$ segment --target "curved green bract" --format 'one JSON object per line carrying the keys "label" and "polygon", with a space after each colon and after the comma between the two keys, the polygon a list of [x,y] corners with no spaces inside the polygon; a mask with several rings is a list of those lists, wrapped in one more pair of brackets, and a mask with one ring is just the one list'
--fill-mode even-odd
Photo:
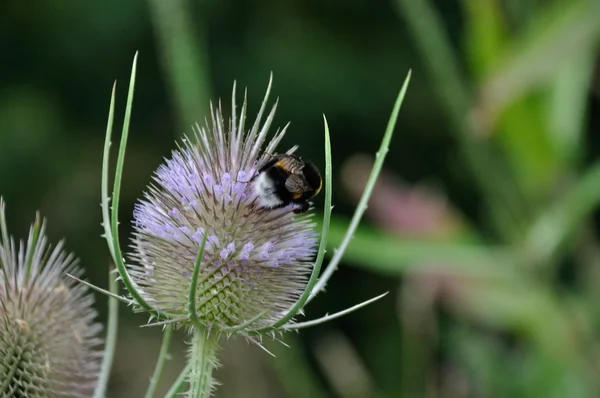
{"label": "curved green bract", "polygon": [[242,330],[245,329],[262,318],[267,314],[269,313],[269,310],[264,310],[258,314],[254,317],[238,325],[231,327],[220,328],[218,332],[227,333],[234,333]]}
{"label": "curved green bract", "polygon": [[355,311],[372,303],[386,296],[390,292],[385,292],[385,293],[360,303],[341,311],[331,314],[326,315],[320,318],[309,321],[299,323],[295,323],[290,325],[284,325],[284,329],[289,330],[296,330],[304,328],[310,327],[330,321],[341,317]]}
{"label": "curved green bract", "polygon": [[251,332],[259,334],[274,330],[290,321],[303,307],[307,301],[317,281],[323,261],[327,244],[327,240],[332,207],[331,205],[332,195],[332,172],[331,147],[329,129],[326,118],[323,116],[324,120],[325,134],[325,153],[326,157],[325,178],[325,198],[323,222],[320,244],[317,256],[313,269],[305,290],[294,306],[289,310],[287,314],[270,326],[265,328],[254,330]]}
{"label": "curved green bract", "polygon": [[160,313],[147,304],[136,288],[127,271],[123,259],[122,252],[120,248],[118,230],[118,208],[125,153],[131,114],[135,81],[137,60],[137,53],[135,54],[133,62],[126,108],[120,145],[118,155],[113,189],[112,206],[112,212],[109,219],[108,175],[109,151],[111,142],[112,126],[114,111],[115,94],[114,85],[111,99],[108,122],[105,140],[102,173],[102,200],[103,222],[105,233],[105,237],[108,243],[110,251],[124,285],[135,301],[141,308],[157,318],[165,318],[165,314]]}
{"label": "curved green bract", "polygon": [[199,272],[202,259],[208,234],[208,232],[205,232],[201,244],[200,249],[195,262],[191,281],[189,290],[188,303],[188,316],[192,323],[196,325],[201,324],[197,314],[196,304],[197,290]]}
{"label": "curved green bract", "polygon": [[110,253],[114,263],[117,262],[114,249],[112,242],[112,236],[109,210],[109,206],[108,179],[109,161],[111,141],[112,132],[112,128],[114,121],[114,108],[116,88],[116,80],[112,86],[111,99],[109,107],[109,112],[103,152],[103,157],[101,183],[101,194],[102,200],[101,202],[104,236],[107,241]]}
{"label": "curved green bract", "polygon": [[[311,292],[307,302],[310,302],[325,286],[327,282],[335,271],[341,260],[349,243],[357,228],[367,208],[367,204],[369,200],[385,159],[398,117],[399,112],[405,96],[411,76],[411,71],[409,71],[402,86],[395,103],[383,138],[379,149],[371,172],[363,193],[360,199],[348,229],[341,244],[338,249],[334,254],[328,265]],[[329,225],[329,219],[326,224]]]}
{"label": "curved green bract", "polygon": [[[76,280],[76,281],[85,285],[91,289],[97,292],[107,296],[123,303],[127,305],[131,305],[135,304],[135,301],[124,297],[107,290],[98,287],[86,281],[72,275],[68,273],[65,274],[72,279]],[[117,290],[115,287],[115,291]]]}

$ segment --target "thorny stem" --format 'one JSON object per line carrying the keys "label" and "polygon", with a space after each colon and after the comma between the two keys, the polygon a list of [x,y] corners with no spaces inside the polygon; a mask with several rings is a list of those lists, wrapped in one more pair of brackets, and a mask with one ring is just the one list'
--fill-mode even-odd
{"label": "thorny stem", "polygon": [[189,376],[190,389],[188,393],[188,398],[206,398],[210,397],[214,386],[212,375],[213,370],[218,366],[217,354],[218,344],[218,340],[215,333],[210,333],[210,331],[197,325],[194,329],[189,361],[191,365],[191,370]]}

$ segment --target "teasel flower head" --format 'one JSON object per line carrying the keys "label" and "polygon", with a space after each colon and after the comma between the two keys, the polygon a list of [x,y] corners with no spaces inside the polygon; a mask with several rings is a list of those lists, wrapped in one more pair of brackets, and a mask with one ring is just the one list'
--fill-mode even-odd
{"label": "teasel flower head", "polygon": [[30,230],[27,242],[21,241],[18,246],[7,232],[4,201],[0,201],[0,397],[91,397],[98,378],[102,353],[98,348],[102,341],[97,337],[102,325],[95,322],[96,314],[92,307],[94,300],[87,287],[67,277],[67,273],[81,277],[82,271],[73,255],[66,253],[61,242],[53,248],[48,243],[45,233],[45,223],[40,224],[39,217]]}
{"label": "teasel flower head", "polygon": [[[253,185],[259,168],[275,153],[286,129],[279,130],[267,144],[268,133],[276,108],[276,104],[261,125],[264,105],[253,125],[245,129],[246,100],[237,118],[234,87],[231,120],[225,122],[220,108],[211,108],[210,121],[203,127],[196,126],[193,137],[186,139],[157,170],[144,198],[135,206],[132,264],[128,265],[130,275],[145,301],[158,312],[168,314],[171,319],[179,319],[179,326],[188,326],[192,323],[189,314],[189,287],[195,280],[195,307],[198,320],[205,327],[216,332],[238,326],[255,318],[248,328],[257,329],[269,326],[281,318],[303,293],[310,275],[318,241],[311,212],[295,214],[291,205],[276,209],[266,209],[260,205]],[[196,259],[200,261],[196,277],[194,271]],[[203,246],[202,258],[197,258]],[[243,334],[248,331],[243,328],[239,331]]]}
{"label": "teasel flower head", "polygon": [[[275,154],[286,129],[276,132],[271,141],[266,141],[277,105],[269,112],[263,124],[272,79],[254,123],[246,129],[246,98],[237,116],[235,83],[232,97],[231,118],[225,123],[220,105],[215,109],[211,106],[210,120],[202,127],[196,126],[192,138],[186,138],[156,172],[152,183],[134,209],[132,252],[126,262],[119,241],[119,200],[134,93],[137,59],[137,52],[133,63],[112,192],[109,196],[110,149],[114,116],[116,84],[112,91],[104,149],[102,172],[102,207],[104,235],[121,280],[131,298],[92,287],[138,310],[150,314],[150,325],[164,325],[163,341],[149,391],[150,397],[166,360],[172,330],[183,326],[193,334],[188,362],[170,391],[176,394],[185,382],[189,384],[188,396],[209,397],[215,385],[211,375],[217,363],[220,335],[240,334],[261,347],[261,337],[267,333],[276,339],[276,333],[312,326],[347,314],[382,298],[386,293],[344,310],[305,322],[297,322],[293,319],[323,289],[337,267],[359,223],[387,152],[400,107],[410,79],[409,73],[396,101],[369,180],[347,232],[326,268],[320,273],[326,247],[331,214],[331,146],[328,127],[325,119],[325,139],[324,208],[320,240],[310,211],[301,203],[300,213],[291,205],[278,208],[264,208],[272,202],[260,191],[268,180],[262,173],[266,163]],[[299,167],[296,161],[275,166],[284,168],[292,164],[294,173],[283,173],[286,180],[300,170],[314,189],[316,171]],[[290,181],[297,185],[297,178]]]}

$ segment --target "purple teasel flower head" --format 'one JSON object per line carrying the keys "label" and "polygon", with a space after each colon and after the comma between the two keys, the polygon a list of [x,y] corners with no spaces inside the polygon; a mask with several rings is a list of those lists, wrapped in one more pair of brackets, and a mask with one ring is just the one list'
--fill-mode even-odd
{"label": "purple teasel flower head", "polygon": [[189,292],[193,277],[194,266],[203,242],[204,246],[197,281],[195,306],[198,319],[202,325],[217,332],[256,319],[239,333],[270,326],[282,317],[303,293],[312,268],[318,240],[311,212],[294,214],[292,205],[276,209],[265,209],[259,205],[253,185],[258,169],[274,153],[287,127],[276,133],[271,141],[266,144],[267,135],[276,109],[276,103],[262,125],[261,120],[268,94],[253,126],[245,131],[246,99],[237,118],[234,84],[231,119],[225,125],[220,104],[217,110],[211,106],[211,117],[204,127],[195,126],[193,138],[186,139],[156,171],[153,182],[134,210],[133,264],[127,264],[132,280],[145,301],[156,310],[175,320],[177,326],[192,326],[189,314]]}
{"label": "purple teasel flower head", "polygon": [[102,328],[95,320],[97,314],[92,307],[94,300],[87,287],[68,277],[67,273],[79,277],[83,273],[74,256],[64,251],[62,242],[51,248],[45,235],[45,223],[40,225],[39,217],[31,228],[27,242],[16,245],[14,240],[9,237],[6,225],[4,201],[0,201],[0,397],[91,397],[99,376],[102,353],[98,348],[102,342],[98,335]]}

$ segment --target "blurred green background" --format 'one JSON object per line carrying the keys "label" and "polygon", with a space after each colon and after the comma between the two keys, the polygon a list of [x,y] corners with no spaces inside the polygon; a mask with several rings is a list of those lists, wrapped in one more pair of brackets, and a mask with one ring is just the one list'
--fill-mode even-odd
{"label": "blurred green background", "polygon": [[[217,397],[452,397],[600,397],[600,239],[596,209],[600,201],[600,82],[599,78],[600,0],[385,0],[226,1],[158,0],[141,1],[3,0],[0,4],[0,194],[6,199],[10,230],[23,237],[37,209],[48,218],[51,239],[67,238],[67,247],[79,255],[91,281],[105,287],[109,253],[100,235],[100,165],[110,90],[117,77],[117,120],[121,120],[133,53],[140,51],[136,92],[121,204],[122,237],[125,245],[133,204],[177,139],[206,117],[209,100],[221,98],[228,115],[233,80],[238,83],[238,103],[248,86],[249,120],[256,114],[271,72],[275,73],[273,95],[281,98],[274,126],[292,123],[282,149],[299,143],[302,156],[324,166],[322,113],[330,120],[334,160],[334,213],[330,253],[339,242],[363,187],[400,85],[409,69],[414,72],[386,163],[363,223],[352,242],[342,265],[323,293],[307,308],[307,319],[345,308],[389,290],[383,300],[337,321],[284,336],[291,349],[270,341],[277,359],[238,338],[223,343]],[[161,331],[137,327],[147,320],[122,308],[117,355],[110,384],[110,397],[143,397],[158,351]],[[159,390],[164,393],[181,368],[186,347],[181,333]],[[98,297],[99,314],[106,319],[106,299]]]}

